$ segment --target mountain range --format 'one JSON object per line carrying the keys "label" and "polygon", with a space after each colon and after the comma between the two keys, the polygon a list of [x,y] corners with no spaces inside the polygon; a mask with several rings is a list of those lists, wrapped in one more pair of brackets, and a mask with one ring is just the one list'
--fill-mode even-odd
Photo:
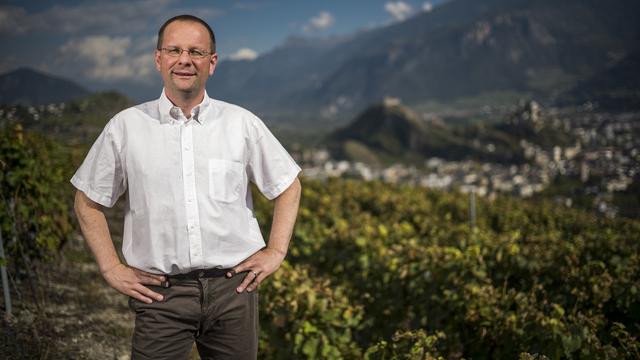
{"label": "mountain range", "polygon": [[[211,96],[247,107],[272,123],[310,126],[314,122],[318,128],[333,127],[344,123],[387,96],[400,98],[408,107],[419,108],[425,104],[455,104],[460,99],[479,98],[485,104],[499,100],[494,94],[512,94],[506,98],[533,98],[544,103],[576,104],[595,99],[607,107],[640,107],[639,79],[640,39],[640,2],[636,0],[619,0],[612,2],[596,0],[483,0],[450,0],[428,12],[423,12],[404,21],[334,38],[291,38],[282,45],[252,61],[221,61],[207,89]],[[71,100],[88,92],[72,82],[51,78],[30,70],[20,69],[0,77],[0,104],[40,104]]]}
{"label": "mountain range", "polygon": [[72,81],[47,74],[41,72],[30,68],[20,68],[11,72],[0,75],[0,104],[7,105],[45,105],[51,103],[60,103],[75,99],[89,95],[89,91]]}
{"label": "mountain range", "polygon": [[402,22],[336,39],[292,39],[280,47],[252,61],[222,62],[207,91],[215,96],[274,114],[290,113],[298,117],[301,111],[309,111],[329,118],[346,112],[349,117],[386,96],[397,97],[410,106],[432,101],[449,102],[459,98],[506,91],[551,101],[592,79],[605,76],[611,66],[624,61],[639,47],[640,25],[640,2],[633,0],[606,2],[595,0],[565,0],[560,2],[548,0],[452,0],[427,13],[423,13]]}

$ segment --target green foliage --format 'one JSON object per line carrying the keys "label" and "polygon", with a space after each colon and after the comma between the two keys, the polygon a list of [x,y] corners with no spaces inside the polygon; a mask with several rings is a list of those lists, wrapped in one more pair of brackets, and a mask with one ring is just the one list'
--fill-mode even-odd
{"label": "green foliage", "polygon": [[354,343],[353,334],[362,322],[362,306],[351,303],[342,286],[333,286],[329,280],[311,276],[304,265],[291,266],[285,261],[281,269],[270,278],[269,285],[261,291],[261,326],[262,330],[260,348],[260,353],[269,358],[288,359],[292,356],[296,358],[327,358],[334,359],[360,357],[360,348]]}
{"label": "green foliage", "polygon": [[365,355],[365,359],[370,360],[396,359],[419,360],[444,359],[444,357],[440,356],[436,345],[438,341],[445,338],[444,333],[440,332],[434,335],[427,335],[425,331],[421,329],[416,331],[411,331],[397,332],[392,338],[391,343],[383,340],[368,349]]}
{"label": "green foliage", "polygon": [[[531,202],[502,198],[491,201],[477,200],[477,227],[469,227],[467,198],[463,195],[381,183],[333,179],[326,182],[304,181],[301,207],[287,262],[260,288],[261,319],[260,350],[265,359],[372,359],[491,358],[551,359],[570,358],[607,359],[635,359],[640,357],[640,221],[602,219],[588,213],[556,207],[548,201]],[[11,129],[0,130],[0,225],[10,265],[18,269],[47,256],[64,244],[71,232],[70,205],[72,187],[67,183],[78,155],[44,138]],[[255,196],[256,212],[264,225],[270,222],[272,205],[261,197]]]}
{"label": "green foliage", "polygon": [[[358,353],[373,358],[424,358],[441,356],[445,358],[575,358],[637,358],[640,317],[640,222],[629,220],[606,220],[581,211],[557,208],[550,202],[528,203],[520,200],[499,198],[491,202],[478,201],[477,228],[468,225],[468,202],[465,196],[410,187],[397,187],[383,183],[346,180],[330,180],[326,182],[305,181],[299,215],[288,259],[291,267],[278,272],[286,276],[298,273],[293,287],[315,289],[315,301],[324,298],[362,310],[349,325],[352,340],[360,347],[356,352],[350,344],[346,353],[335,335],[341,332],[330,316],[312,312],[287,317],[288,325],[273,333],[275,316],[263,320],[263,342],[291,348],[302,329],[323,329],[329,345],[334,346],[344,358],[361,358]],[[257,199],[257,214],[262,219],[269,219],[270,205]],[[299,358],[324,358],[321,352],[295,352]],[[265,283],[264,291],[273,294],[273,281]],[[315,285],[330,280],[331,290]],[[288,358],[270,351],[268,358]],[[298,296],[298,307],[305,303],[305,296]],[[291,306],[282,302],[282,311],[291,311]],[[263,309],[275,301],[275,297],[263,304]]]}
{"label": "green foliage", "polygon": [[24,133],[18,124],[14,129],[0,128],[0,229],[9,265],[16,271],[25,270],[35,261],[45,259],[54,251],[60,248],[69,237],[73,229],[70,214],[69,204],[71,197],[71,190],[68,181],[71,172],[69,155],[61,146],[36,134]]}

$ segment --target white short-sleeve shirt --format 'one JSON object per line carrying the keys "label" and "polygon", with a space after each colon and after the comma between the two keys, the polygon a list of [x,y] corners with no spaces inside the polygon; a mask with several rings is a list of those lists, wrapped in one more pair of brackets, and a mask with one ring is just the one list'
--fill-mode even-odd
{"label": "white short-sleeve shirt", "polygon": [[191,119],[186,119],[180,109],[172,104],[163,91],[159,99],[126,109],[112,118],[93,145],[84,161],[70,181],[93,201],[110,208],[124,192],[128,190],[123,235],[123,253],[128,265],[153,273],[176,274],[207,268],[226,268],[234,266],[266,245],[254,214],[249,182],[253,182],[267,199],[274,199],[290,186],[298,175],[301,169],[259,118],[243,108],[210,98],[205,94],[203,101],[193,109]]}

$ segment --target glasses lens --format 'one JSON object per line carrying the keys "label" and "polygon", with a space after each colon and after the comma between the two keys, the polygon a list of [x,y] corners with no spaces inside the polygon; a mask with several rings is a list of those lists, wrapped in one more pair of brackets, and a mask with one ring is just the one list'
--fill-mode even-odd
{"label": "glasses lens", "polygon": [[180,55],[182,52],[180,48],[167,48],[166,51],[169,56],[171,56],[175,57],[180,56]]}
{"label": "glasses lens", "polygon": [[190,49],[189,51],[189,55],[193,58],[203,58],[206,56],[206,52],[204,50],[194,49]]}
{"label": "glasses lens", "polygon": [[182,53],[183,51],[187,51],[190,57],[194,58],[201,59],[207,56],[208,52],[198,49],[194,49],[184,50],[180,48],[176,47],[172,47],[168,48],[162,48],[161,50],[165,51],[169,56],[174,57],[179,57]]}

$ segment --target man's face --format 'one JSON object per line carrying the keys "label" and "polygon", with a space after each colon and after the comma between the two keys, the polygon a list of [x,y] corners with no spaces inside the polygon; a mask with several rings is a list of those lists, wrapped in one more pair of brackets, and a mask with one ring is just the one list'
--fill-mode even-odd
{"label": "man's face", "polygon": [[[217,54],[209,55],[202,59],[192,59],[186,50],[178,57],[171,57],[165,52],[156,50],[155,55],[156,68],[161,73],[166,91],[171,95],[176,96],[180,93],[188,93],[197,96],[203,93],[207,78],[213,74],[217,61]],[[210,37],[206,28],[197,22],[185,21],[175,21],[166,26],[163,36],[162,48],[176,47],[184,49],[196,49],[210,51]]]}

